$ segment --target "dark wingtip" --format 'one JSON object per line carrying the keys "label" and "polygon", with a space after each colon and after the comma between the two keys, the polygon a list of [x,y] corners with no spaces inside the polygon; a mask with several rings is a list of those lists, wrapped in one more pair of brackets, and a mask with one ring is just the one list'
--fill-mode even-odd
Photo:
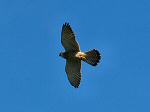
{"label": "dark wingtip", "polygon": [[96,66],[98,62],[97,62],[92,65],[95,66]]}
{"label": "dark wingtip", "polygon": [[70,24],[67,22],[65,22],[62,27],[62,31],[67,27],[71,28]]}
{"label": "dark wingtip", "polygon": [[74,88],[79,88],[79,85],[75,85],[71,84]]}
{"label": "dark wingtip", "polygon": [[79,88],[79,86],[74,86],[75,88]]}
{"label": "dark wingtip", "polygon": [[66,22],[62,25],[65,26],[70,26],[69,23],[70,22]]}
{"label": "dark wingtip", "polygon": [[71,28],[68,22],[65,22],[62,27],[62,33],[63,31],[66,27],[67,27]]}

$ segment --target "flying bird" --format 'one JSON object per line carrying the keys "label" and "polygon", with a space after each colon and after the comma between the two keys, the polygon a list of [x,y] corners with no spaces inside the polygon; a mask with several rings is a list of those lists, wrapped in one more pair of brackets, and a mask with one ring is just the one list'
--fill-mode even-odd
{"label": "flying bird", "polygon": [[83,61],[93,66],[96,66],[100,60],[101,58],[101,56],[98,50],[94,49],[87,52],[82,52],[80,49],[80,47],[78,43],[75,38],[75,35],[70,25],[68,24],[70,23],[65,23],[65,25],[64,23],[62,27],[61,38],[61,42],[65,50],[65,52],[60,52],[59,56],[60,56],[65,59],[66,59],[66,65],[65,70],[69,81],[71,85],[75,87],[76,88],[78,88],[80,84],[81,78],[81,61]]}

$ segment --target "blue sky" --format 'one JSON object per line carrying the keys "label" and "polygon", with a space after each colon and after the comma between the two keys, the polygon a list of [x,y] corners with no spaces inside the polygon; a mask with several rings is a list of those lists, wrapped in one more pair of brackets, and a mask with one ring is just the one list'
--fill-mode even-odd
{"label": "blue sky", "polygon": [[[150,112],[150,88],[149,90],[150,82],[150,51],[150,0],[88,0],[84,1],[78,0],[74,1],[68,0],[42,0],[1,0],[0,3],[0,112],[93,112]],[[65,61],[58,56],[59,52],[64,50],[60,41],[61,28],[64,22],[69,22],[71,25],[75,33],[83,51],[95,48],[101,52],[102,56],[101,62],[97,67],[93,67],[87,64],[83,63],[82,76],[82,81],[80,87],[77,89],[73,88],[69,83],[65,71]]]}

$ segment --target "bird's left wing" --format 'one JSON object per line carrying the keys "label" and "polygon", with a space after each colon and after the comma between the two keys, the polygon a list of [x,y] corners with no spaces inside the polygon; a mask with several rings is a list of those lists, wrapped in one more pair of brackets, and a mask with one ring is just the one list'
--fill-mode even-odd
{"label": "bird's left wing", "polygon": [[78,88],[79,85],[81,80],[81,60],[73,59],[67,59],[66,64],[66,68],[65,68],[68,78],[68,79],[72,86],[75,86],[73,87]]}
{"label": "bird's left wing", "polygon": [[61,42],[66,51],[72,51],[70,50],[80,51],[79,45],[75,39],[75,37],[74,33],[71,28],[69,24],[70,23],[66,23],[64,24],[63,24],[61,36]]}

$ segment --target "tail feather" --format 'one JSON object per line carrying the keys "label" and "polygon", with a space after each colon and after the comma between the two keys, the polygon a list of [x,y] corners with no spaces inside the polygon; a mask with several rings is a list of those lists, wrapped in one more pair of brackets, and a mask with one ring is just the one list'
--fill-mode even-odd
{"label": "tail feather", "polygon": [[86,54],[85,59],[84,61],[93,66],[96,66],[99,62],[101,58],[101,56],[98,50],[94,49],[92,50],[84,53]]}

